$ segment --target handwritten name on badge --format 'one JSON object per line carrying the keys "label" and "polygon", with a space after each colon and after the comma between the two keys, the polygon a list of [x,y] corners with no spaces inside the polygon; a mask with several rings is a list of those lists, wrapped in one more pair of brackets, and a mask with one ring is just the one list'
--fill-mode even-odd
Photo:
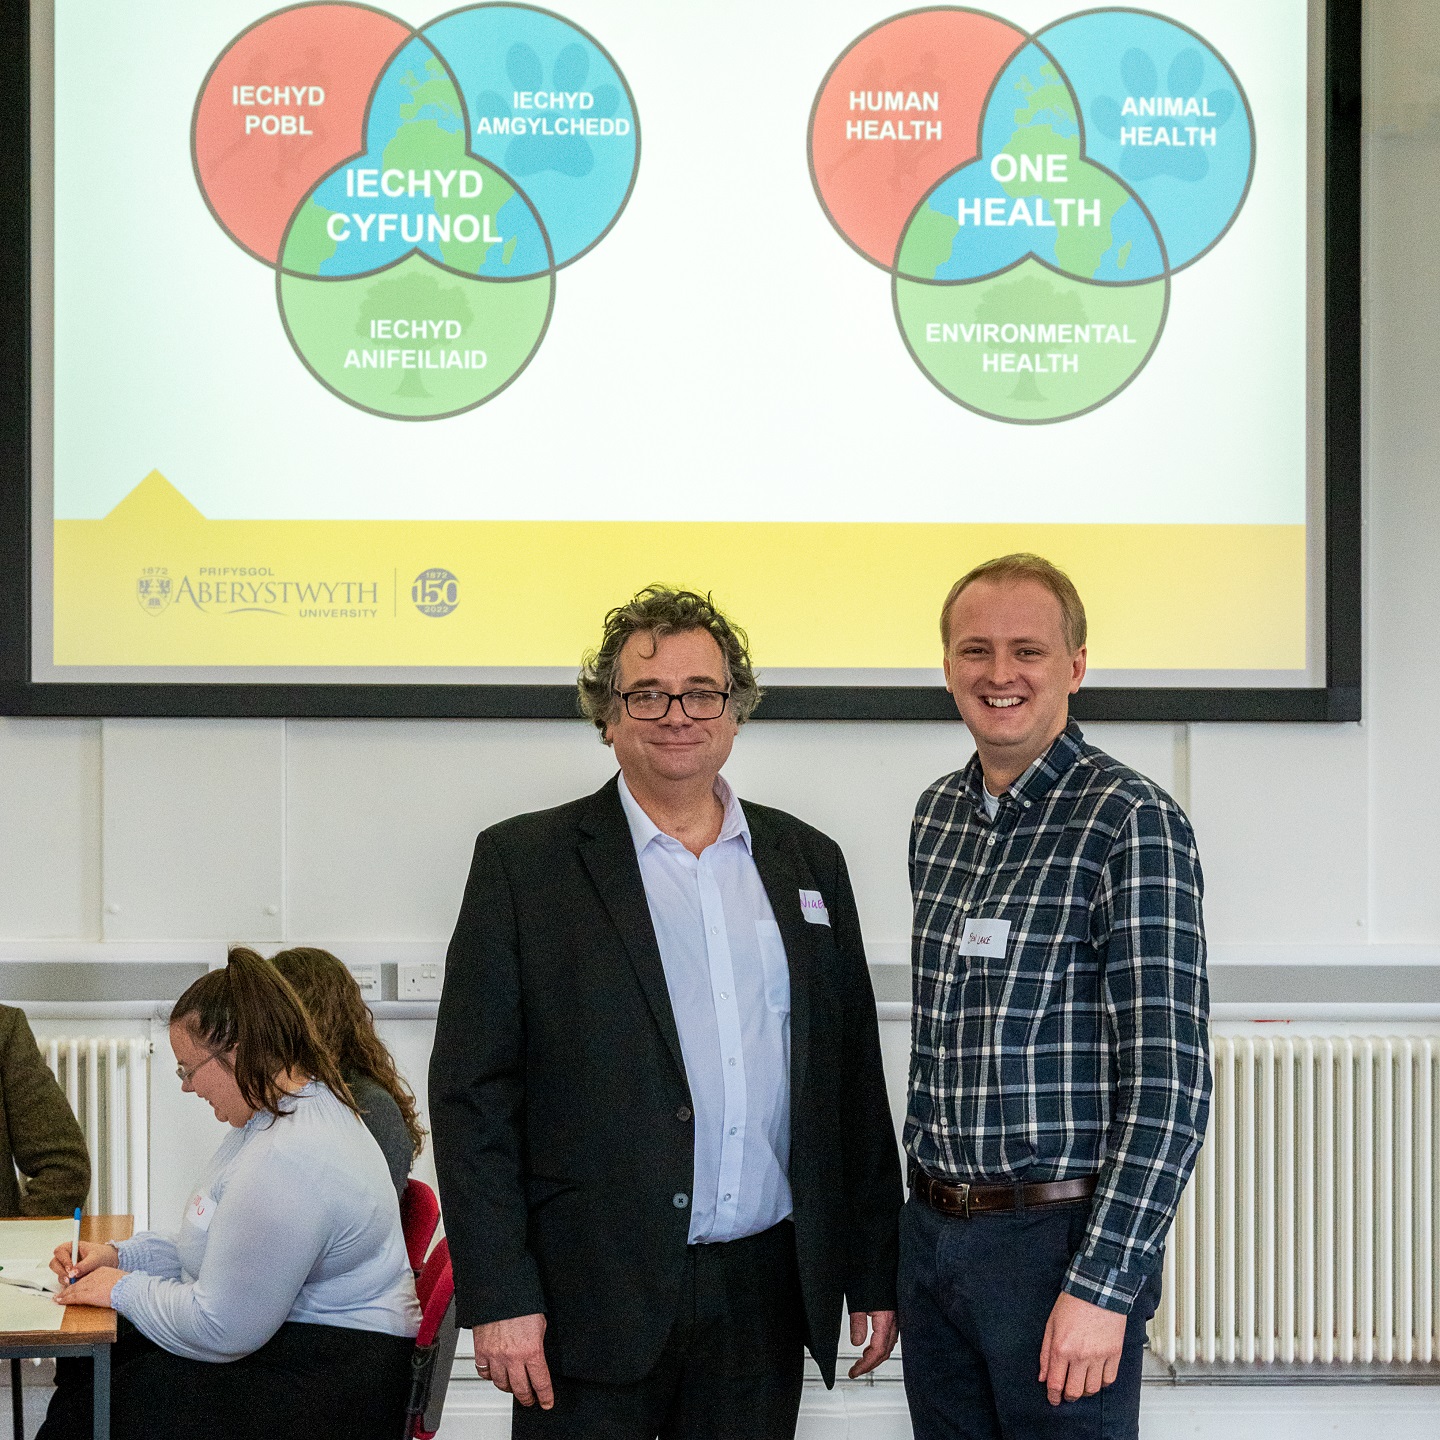
{"label": "handwritten name on badge", "polygon": [[187,1208],[187,1219],[193,1227],[203,1232],[207,1231],[213,1217],[214,1201],[208,1193],[195,1193],[191,1198]]}
{"label": "handwritten name on badge", "polygon": [[961,942],[957,952],[963,956],[992,956],[1003,958],[1006,952],[1010,921],[1001,919],[967,918],[964,923]]}
{"label": "handwritten name on badge", "polygon": [[805,920],[812,924],[830,926],[830,920],[821,892],[801,889],[799,893],[802,914]]}

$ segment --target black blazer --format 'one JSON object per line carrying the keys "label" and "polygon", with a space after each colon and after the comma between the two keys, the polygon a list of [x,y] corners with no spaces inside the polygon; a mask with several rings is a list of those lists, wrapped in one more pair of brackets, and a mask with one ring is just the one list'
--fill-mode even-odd
{"label": "black blazer", "polygon": [[[551,1362],[570,1378],[633,1383],[655,1367],[676,1313],[691,1212],[675,1201],[692,1190],[694,1136],[679,1040],[630,830],[613,780],[595,794],[553,810],[512,818],[480,834],[448,960],[429,1078],[430,1119],[462,1326],[544,1311]],[[843,854],[831,839],[782,812],[746,803],[755,860],[785,944],[791,978],[791,1188],[808,1345],[828,1384],[833,1382],[843,1301],[854,1311],[895,1309],[900,1170],[882,1073],[876,1011]],[[820,891],[832,924],[808,924],[800,909],[800,889]]]}

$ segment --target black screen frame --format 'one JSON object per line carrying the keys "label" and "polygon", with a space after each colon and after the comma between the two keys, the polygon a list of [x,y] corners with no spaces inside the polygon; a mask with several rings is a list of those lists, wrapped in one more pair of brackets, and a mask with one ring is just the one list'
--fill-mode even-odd
{"label": "black screen frame", "polygon": [[[0,121],[13,143],[0,151],[0,192],[11,197],[0,211],[0,716],[573,719],[578,715],[575,687],[568,685],[463,684],[191,683],[51,682],[32,679],[31,139],[30,0],[0,0]],[[1088,688],[1071,699],[1076,718],[1100,721],[1356,721],[1362,714],[1361,184],[1362,24],[1360,0],[1326,0],[1324,108],[1324,455],[1325,685],[1311,688]],[[780,720],[932,721],[957,719],[953,702],[941,686],[774,686],[768,688],[761,715]]]}

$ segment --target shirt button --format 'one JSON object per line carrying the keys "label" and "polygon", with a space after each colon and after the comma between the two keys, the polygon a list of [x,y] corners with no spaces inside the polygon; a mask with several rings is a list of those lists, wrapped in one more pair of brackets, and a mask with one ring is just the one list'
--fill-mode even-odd
{"label": "shirt button", "polygon": [[995,842],[996,837],[992,834],[988,839],[988,844],[993,845]]}
{"label": "shirt button", "polygon": [[689,1199],[687,1193],[679,1192],[672,1197],[672,1205],[677,1209],[682,1210],[688,1207]]}
{"label": "shirt button", "polygon": [[710,933],[713,935],[718,935],[718,926],[712,926]]}
{"label": "shirt button", "polygon": [[731,1067],[735,1066],[736,1062],[735,1057],[730,1057],[728,1063]]}
{"label": "shirt button", "polygon": [[677,1120],[684,1122],[688,1122],[692,1117],[692,1112],[689,1106],[683,1105],[675,1111]]}
{"label": "shirt button", "polygon": [[729,999],[728,992],[721,991],[720,994],[720,999],[723,1000]]}
{"label": "shirt button", "polygon": [[729,1193],[726,1193],[723,1198],[727,1202],[731,1200],[733,1196]]}
{"label": "shirt button", "polygon": [[729,1130],[729,1135],[734,1136],[737,1132],[737,1127],[733,1126]]}

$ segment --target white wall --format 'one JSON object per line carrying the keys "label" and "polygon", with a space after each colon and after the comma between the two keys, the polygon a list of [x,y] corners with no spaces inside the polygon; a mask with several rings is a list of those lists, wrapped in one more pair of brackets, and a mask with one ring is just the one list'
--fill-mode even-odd
{"label": "white wall", "polygon": [[[508,814],[555,803],[597,786],[612,770],[609,753],[581,722],[0,721],[0,955],[15,958],[220,954],[225,940],[325,942],[349,957],[388,958],[440,949],[452,926],[476,830]],[[1194,816],[1205,866],[1214,963],[1274,957],[1379,961],[1418,957],[1391,947],[1421,944],[1440,957],[1440,922],[1426,805],[1413,793],[1436,790],[1435,770],[1423,765],[1426,701],[1439,685],[1408,657],[1436,646],[1413,611],[1388,635],[1372,620],[1374,670],[1398,676],[1387,688],[1375,684],[1371,719],[1348,726],[1090,726],[1089,737],[1174,791]],[[968,735],[957,725],[756,722],[742,732],[728,772],[744,795],[793,810],[835,835],[847,852],[873,961],[904,961],[910,916],[904,852],[911,806],[923,786],[969,754]],[[1398,762],[1388,750],[1392,731],[1411,740]]]}
{"label": "white wall", "polygon": [[[196,721],[192,720],[0,721],[0,937],[10,957],[105,954],[103,948],[38,942],[123,942],[127,956],[155,949],[143,942],[219,942],[326,941],[347,955],[346,942],[444,942],[452,927],[476,830],[507,815],[560,802],[598,786],[614,769],[610,753],[583,722]],[[969,755],[968,735],[959,724],[794,724],[756,720],[742,732],[728,772],[743,795],[794,810],[842,840],[876,960],[904,959],[910,921],[904,847],[913,800],[925,784]],[[1093,736],[1171,788],[1176,786],[1174,728],[1135,726],[1094,727]]]}
{"label": "white wall", "polygon": [[[557,802],[600,783],[610,757],[581,723],[0,720],[0,956],[80,954],[87,942],[257,941],[442,942],[451,927],[474,831],[505,814]],[[1271,958],[1440,963],[1440,901],[1433,827],[1440,800],[1434,721],[1440,713],[1440,592],[1432,553],[1440,533],[1440,404],[1440,8],[1426,0],[1370,0],[1366,6],[1367,90],[1365,209],[1366,719],[1356,726],[1093,726],[1092,737],[1172,789],[1193,813],[1207,873],[1214,963]],[[902,959],[909,920],[903,858],[909,808],[922,785],[963,760],[969,745],[959,725],[789,724],[757,720],[742,736],[730,770],[745,795],[794,809],[835,834],[848,853],[874,960]]]}

